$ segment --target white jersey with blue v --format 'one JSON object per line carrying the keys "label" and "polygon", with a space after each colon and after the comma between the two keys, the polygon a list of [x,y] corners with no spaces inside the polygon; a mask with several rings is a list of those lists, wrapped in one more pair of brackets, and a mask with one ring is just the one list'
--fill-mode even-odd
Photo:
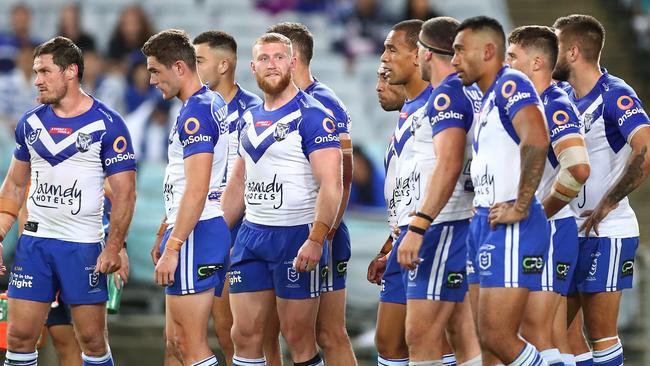
{"label": "white jersey with blue v", "polygon": [[[591,163],[590,177],[577,198],[571,204],[578,214],[594,209],[609,190],[620,179],[632,151],[629,142],[638,130],[649,125],[650,121],[639,99],[633,89],[621,79],[611,75],[604,69],[603,74],[590,92],[581,98],[576,98],[574,92],[569,89],[569,96],[578,109],[582,120],[584,137]],[[591,232],[589,236],[613,237],[618,238],[635,237],[640,234],[635,214],[626,197],[600,222],[597,235]],[[585,220],[579,214],[577,218],[579,227]]]}
{"label": "white jersey with blue v", "polygon": [[186,180],[185,174],[184,159],[199,153],[209,153],[213,154],[212,168],[207,199],[205,206],[200,217],[200,221],[222,216],[223,212],[220,206],[220,188],[226,168],[228,151],[228,127],[226,120],[228,108],[222,97],[217,93],[211,91],[204,85],[184,103],[169,136],[168,161],[164,183],[164,198],[166,210],[167,223],[172,227],[176,220],[182,196],[185,190]]}
{"label": "white jersey with blue v", "polygon": [[308,155],[317,150],[327,148],[340,148],[336,124],[318,101],[300,90],[293,99],[283,106],[273,111],[266,111],[263,104],[250,109],[242,116],[239,153],[245,161],[246,171],[245,192],[246,220],[255,224],[275,226],[292,226],[312,223],[314,219],[316,199],[319,191],[319,184],[314,177]]}
{"label": "white jersey with blue v", "polygon": [[135,157],[129,133],[123,120],[118,114],[98,100],[93,99],[92,107],[86,112],[76,117],[64,118],[58,117],[50,105],[42,105],[25,114],[17,124],[15,158],[22,161],[31,162],[31,184],[27,199],[28,221],[37,223],[24,233],[31,236],[87,243],[95,243],[101,241],[104,235],[102,219],[104,196],[104,180],[106,176],[129,170],[135,170]]}

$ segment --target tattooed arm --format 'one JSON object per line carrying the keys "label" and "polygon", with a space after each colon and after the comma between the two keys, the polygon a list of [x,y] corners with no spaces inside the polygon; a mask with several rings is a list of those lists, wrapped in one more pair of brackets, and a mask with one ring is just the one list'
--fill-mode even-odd
{"label": "tattooed arm", "polygon": [[594,210],[584,212],[582,216],[588,216],[580,229],[588,235],[593,231],[598,235],[598,224],[606,217],[608,213],[616,207],[619,201],[635,190],[646,178],[650,170],[650,157],[648,151],[650,148],[650,128],[642,127],[631,137],[630,144],[632,151],[624,171],[619,179],[601,200]]}
{"label": "tattooed arm", "polygon": [[527,217],[530,204],[534,197],[543,173],[549,144],[549,137],[544,116],[539,106],[535,105],[528,105],[517,112],[513,120],[513,125],[520,139],[520,151],[521,169],[517,199],[514,203],[496,203],[490,210],[489,221],[493,229],[498,224],[508,224],[517,222]]}

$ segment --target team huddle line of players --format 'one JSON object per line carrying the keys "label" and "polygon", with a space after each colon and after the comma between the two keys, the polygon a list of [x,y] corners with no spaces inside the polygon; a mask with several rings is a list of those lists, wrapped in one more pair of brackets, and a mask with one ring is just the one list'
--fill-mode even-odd
{"label": "team huddle line of players", "polygon": [[[379,365],[623,365],[623,353],[616,327],[621,290],[631,286],[639,226],[626,198],[648,175],[647,147],[650,142],[650,121],[631,87],[598,66],[605,33],[601,24],[591,16],[574,15],[558,19],[553,27],[528,26],[515,29],[507,39],[499,22],[483,15],[460,22],[448,17],[398,22],[387,35],[376,87],[383,109],[401,111],[387,150],[385,191],[391,234],[368,268],[368,281],[382,285],[375,338]],[[229,365],[281,365],[278,338],[282,332],[295,366],[323,365],[319,345],[329,366],[357,364],[345,327],[345,285],[351,238],[342,219],[350,189],[352,162],[349,113],[333,91],[312,76],[313,36],[302,23],[281,23],[270,27],[253,45],[251,67],[264,99],[241,88],[234,80],[238,46],[230,34],[210,30],[191,40],[183,30],[165,30],[151,37],[143,47],[151,82],[165,98],[183,101],[170,135],[163,192],[166,211],[151,252],[156,281],[166,289],[165,365],[218,365],[207,343],[208,318],[213,314],[216,334]],[[57,295],[70,306],[84,365],[114,365],[106,333],[107,276],[127,264],[121,254],[135,203],[135,157],[126,124],[116,112],[80,89],[84,59],[76,44],[58,36],[35,49],[34,68],[40,106],[26,113],[17,125],[15,154],[0,192],[0,242],[12,226],[26,196],[28,215],[11,270],[7,366],[37,364],[36,342],[50,305]],[[104,186],[110,187],[112,212],[105,242],[102,219]]]}

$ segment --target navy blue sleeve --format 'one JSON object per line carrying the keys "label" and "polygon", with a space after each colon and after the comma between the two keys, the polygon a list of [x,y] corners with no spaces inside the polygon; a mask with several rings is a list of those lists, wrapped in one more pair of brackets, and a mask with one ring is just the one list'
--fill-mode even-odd
{"label": "navy blue sleeve", "polygon": [[25,137],[25,129],[26,125],[25,116],[23,116],[17,124],[15,131],[15,138],[16,146],[14,152],[14,157],[18,160],[26,162],[30,161],[30,154],[27,145]]}
{"label": "navy blue sleeve", "polygon": [[299,126],[299,133],[301,134],[303,150],[306,156],[317,150],[327,148],[341,148],[336,125],[331,116],[324,111],[318,108],[309,108],[304,111],[303,118]]}
{"label": "navy blue sleeve", "polygon": [[136,170],[136,161],[133,146],[129,132],[124,121],[119,115],[112,113],[112,120],[105,120],[106,126],[106,132],[102,138],[100,154],[106,177],[123,171]]}
{"label": "navy blue sleeve", "polygon": [[[225,133],[229,130],[225,120],[227,113],[227,106],[224,114],[223,107],[211,110],[210,111],[208,105],[199,103],[188,104],[179,118],[179,123],[177,125],[177,130],[180,141],[183,148],[183,159],[199,153],[212,153],[222,131]],[[216,119],[221,117],[222,121]]]}
{"label": "navy blue sleeve", "polygon": [[552,144],[558,141],[563,137],[570,134],[581,134],[580,121],[575,111],[573,106],[567,99],[566,101],[562,100],[553,101],[547,104],[544,108],[546,118],[549,130],[551,144]]}
{"label": "navy blue sleeve", "polygon": [[541,102],[531,81],[522,73],[509,72],[501,77],[498,87],[496,91],[496,102],[500,107],[504,109],[511,121],[513,120],[519,110],[528,105],[541,105]]}
{"label": "navy blue sleeve", "polygon": [[427,114],[432,130],[432,137],[434,137],[439,133],[446,129],[455,127],[462,128],[467,132],[471,127],[473,119],[473,108],[471,104],[465,96],[461,89],[457,90],[447,87],[437,88],[431,95],[427,104]]}
{"label": "navy blue sleeve", "polygon": [[621,133],[625,139],[629,141],[629,137],[640,127],[650,124],[650,121],[643,107],[641,102],[634,91],[628,87],[618,87],[609,90],[605,95],[604,106],[604,116],[606,120],[615,121]]}

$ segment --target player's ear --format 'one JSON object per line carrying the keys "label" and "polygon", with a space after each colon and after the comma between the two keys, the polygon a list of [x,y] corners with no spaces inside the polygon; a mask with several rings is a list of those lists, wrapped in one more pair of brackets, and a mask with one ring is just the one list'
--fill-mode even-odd
{"label": "player's ear", "polygon": [[543,58],[541,55],[537,55],[533,58],[532,69],[533,71],[537,71],[544,67],[544,63],[545,63]]}
{"label": "player's ear", "polygon": [[485,44],[483,52],[483,61],[487,61],[492,59],[496,54],[496,50],[497,46],[493,43],[489,42]]}
{"label": "player's ear", "polygon": [[188,67],[183,61],[179,60],[177,60],[177,61],[173,63],[171,67],[173,72],[178,76],[182,76],[185,72],[186,68]]}
{"label": "player's ear", "polygon": [[75,79],[77,78],[78,70],[78,66],[75,64],[70,64],[64,71],[64,75],[66,80]]}
{"label": "player's ear", "polygon": [[251,70],[254,75],[256,71],[255,69],[255,65],[253,61],[251,59],[250,66]]}
{"label": "player's ear", "polygon": [[218,73],[221,74],[225,74],[230,68],[230,61],[226,58],[224,58],[220,60],[218,64]]}
{"label": "player's ear", "polygon": [[569,49],[568,56],[569,61],[574,62],[577,60],[580,54],[580,49],[577,44],[572,44]]}

